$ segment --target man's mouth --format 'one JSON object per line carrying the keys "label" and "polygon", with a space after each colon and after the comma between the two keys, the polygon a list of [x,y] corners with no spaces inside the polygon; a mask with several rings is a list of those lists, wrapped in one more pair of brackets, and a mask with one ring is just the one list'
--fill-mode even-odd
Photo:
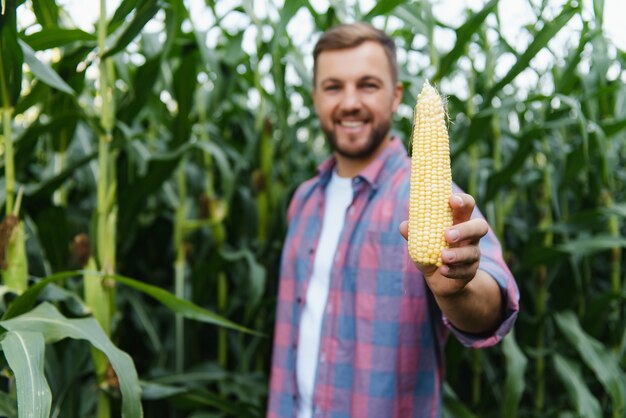
{"label": "man's mouth", "polygon": [[351,129],[357,129],[363,127],[366,123],[366,121],[362,120],[342,120],[338,121],[338,123],[341,127]]}

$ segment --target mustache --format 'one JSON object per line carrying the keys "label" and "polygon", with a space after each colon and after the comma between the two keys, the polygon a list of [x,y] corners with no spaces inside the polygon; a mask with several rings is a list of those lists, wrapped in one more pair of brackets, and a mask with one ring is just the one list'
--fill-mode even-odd
{"label": "mustache", "polygon": [[369,112],[365,111],[361,109],[356,109],[354,110],[344,110],[340,111],[336,114],[335,118],[338,119],[349,117],[365,118],[369,118],[370,115]]}

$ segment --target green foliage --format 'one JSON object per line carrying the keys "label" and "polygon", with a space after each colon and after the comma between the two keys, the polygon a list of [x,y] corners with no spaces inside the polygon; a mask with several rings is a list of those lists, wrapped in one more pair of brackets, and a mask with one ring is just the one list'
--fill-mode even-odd
{"label": "green foliage", "polygon": [[[8,330],[3,341],[5,378],[0,381],[0,412],[13,417],[38,403],[25,404],[24,363],[31,355],[40,362],[30,380],[50,388],[50,416],[87,417],[102,411],[97,392],[111,401],[110,416],[121,413],[142,389],[141,407],[146,417],[263,416],[265,406],[280,252],[285,231],[285,210],[295,186],[312,175],[327,152],[312,105],[310,43],[319,32],[341,21],[368,20],[392,34],[398,45],[400,77],[406,92],[393,131],[408,144],[414,98],[427,77],[447,95],[455,181],[474,196],[502,241],[508,262],[520,284],[522,310],[514,332],[500,346],[475,354],[449,341],[444,411],[449,417],[623,417],[626,399],[623,263],[626,165],[626,54],[608,42],[601,29],[604,1],[593,1],[593,10],[583,10],[584,2],[528,2],[532,21],[521,30],[520,39],[510,39],[501,21],[506,11],[498,1],[485,1],[454,26],[438,20],[430,2],[381,0],[365,11],[359,2],[331,1],[327,10],[319,10],[308,0],[265,2],[264,13],[256,1],[207,1],[200,16],[183,0],[121,0],[103,21],[104,25],[78,27],[60,1],[4,1],[0,21],[0,106],[2,113],[1,203],[13,211],[14,194],[23,186],[20,216],[28,265],[29,287],[18,296],[3,276],[1,312],[6,323],[49,309],[43,316],[68,324],[83,320],[95,332],[98,303],[84,301],[85,279],[108,286],[111,304],[109,350],[130,355],[138,376],[125,376],[126,394],[113,389],[100,392],[88,347],[70,339],[42,346],[44,328]],[[312,24],[308,39],[300,42],[293,25]],[[573,23],[581,28],[563,42],[564,35]],[[30,350],[18,351],[20,338],[28,338]],[[109,272],[99,252],[114,260]],[[454,39],[448,45],[442,42],[446,33]],[[84,271],[91,256],[97,262]]]}

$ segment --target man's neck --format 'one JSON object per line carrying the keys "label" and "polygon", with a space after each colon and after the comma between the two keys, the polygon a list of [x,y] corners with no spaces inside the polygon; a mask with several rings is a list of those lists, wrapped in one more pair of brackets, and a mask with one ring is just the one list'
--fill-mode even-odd
{"label": "man's neck", "polygon": [[388,146],[391,140],[391,136],[388,135],[376,150],[375,152],[368,156],[363,158],[350,158],[343,156],[336,152],[335,153],[337,174],[341,177],[349,177],[351,178],[356,176],[366,168],[371,162],[375,160],[380,153]]}

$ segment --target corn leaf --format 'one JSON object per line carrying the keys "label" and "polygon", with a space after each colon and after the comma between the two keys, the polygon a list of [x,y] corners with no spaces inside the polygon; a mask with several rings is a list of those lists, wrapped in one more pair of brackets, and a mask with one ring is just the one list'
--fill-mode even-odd
{"label": "corn leaf", "polygon": [[49,27],[56,27],[59,17],[59,9],[57,5],[55,0],[38,0],[33,2],[33,10],[37,19],[37,22],[43,26],[44,28]]}
{"label": "corn leaf", "polygon": [[6,333],[0,343],[8,363],[15,376],[16,382],[19,417],[40,418],[48,418],[50,415],[52,395],[44,374],[44,355],[45,347],[43,335],[36,331],[27,331],[15,329]]}
{"label": "corn leaf", "polygon": [[5,285],[10,289],[20,294],[26,290],[28,286],[28,267],[25,238],[25,229],[23,221],[19,221],[13,229],[6,249],[6,269],[2,269],[2,278]]}
{"label": "corn leaf", "polygon": [[476,415],[472,414],[468,408],[464,405],[451,388],[448,383],[444,383],[444,391],[443,412],[443,416],[447,417],[462,418],[477,418]]}
{"label": "corn leaf", "polygon": [[520,348],[515,338],[514,332],[512,332],[504,338],[502,345],[504,357],[505,357],[507,374],[506,372],[504,403],[503,406],[504,411],[503,417],[508,418],[512,418],[517,416],[520,401],[525,388],[525,381],[524,377],[528,361],[526,357]]}
{"label": "corn leaf", "polygon": [[566,5],[558,16],[554,19],[546,23],[540,31],[534,37],[532,42],[516,61],[506,75],[501,79],[488,91],[484,102],[486,106],[490,106],[492,98],[506,85],[515,79],[521,72],[530,67],[530,63],[540,50],[547,46],[549,41],[578,13],[580,5]]}
{"label": "corn leaf", "polygon": [[178,111],[173,123],[172,134],[173,140],[172,147],[176,147],[189,142],[191,131],[191,122],[189,116],[191,114],[194,100],[194,93],[197,87],[196,78],[197,80],[198,64],[200,58],[196,42],[189,42],[183,46],[181,60],[179,65],[174,75],[173,87],[174,89],[174,97],[177,103]]}
{"label": "corn leaf", "polygon": [[75,94],[74,90],[49,66],[38,59],[35,55],[35,51],[25,42],[20,39],[18,42],[22,50],[24,58],[24,62],[29,65],[30,69],[35,76],[44,83],[54,88],[71,95]]}
{"label": "corn leaf", "polygon": [[626,376],[621,372],[621,368],[618,360],[608,347],[606,347],[585,332],[582,328],[575,314],[570,311],[566,311],[555,314],[555,319],[559,329],[565,338],[577,351],[586,366],[592,370],[597,378],[613,399],[613,410],[624,412],[626,407]]}
{"label": "corn leaf", "polygon": [[[154,298],[173,311],[187,318],[228,328],[240,331],[260,335],[259,334],[237,324],[214,313],[185,300],[176,298],[173,294],[163,289],[129,278],[117,275],[112,275],[107,277],[120,283],[140,291]],[[34,305],[42,290],[50,283],[66,279],[70,277],[80,276],[90,274],[90,277],[102,277],[102,273],[90,271],[68,271],[51,275],[29,287],[28,290],[14,300],[9,306],[2,318],[4,320],[8,320],[29,311]]]}
{"label": "corn leaf", "polygon": [[249,280],[246,287],[248,289],[248,293],[247,297],[249,309],[255,308],[260,302],[266,282],[266,272],[262,265],[257,261],[252,252],[248,250],[232,251],[226,249],[220,250],[220,254],[225,260],[234,263],[246,262],[248,269],[248,276]]}
{"label": "corn leaf", "polygon": [[391,14],[397,17],[403,21],[407,27],[411,28],[414,32],[422,34],[426,36],[430,31],[429,27],[431,24],[426,22],[421,13],[424,8],[427,7],[424,3],[417,3],[413,5],[402,4],[394,8]]}
{"label": "corn leaf", "polygon": [[116,9],[113,16],[110,21],[108,25],[108,30],[109,34],[116,30],[118,28],[125,22],[127,17],[138,5],[146,2],[146,0],[123,0],[120,4]]}
{"label": "corn leaf", "polygon": [[280,20],[277,25],[276,32],[278,34],[286,34],[286,29],[288,24],[295,15],[302,7],[306,7],[309,2],[306,0],[292,0],[288,2],[285,2],[284,7],[281,8],[280,13]]}
{"label": "corn leaf", "polygon": [[156,0],[146,0],[138,8],[132,20],[117,39],[114,45],[103,54],[102,59],[112,56],[126,48],[135,38],[139,34],[143,28],[154,16],[161,8],[163,6]]}
{"label": "corn leaf", "polygon": [[606,234],[591,236],[582,236],[579,238],[570,240],[570,241],[558,246],[558,250],[578,256],[585,256],[600,252],[609,250],[616,247],[626,248],[626,239]]}
{"label": "corn leaf", "polygon": [[142,207],[146,204],[147,198],[161,188],[166,181],[170,179],[180,160],[189,149],[193,148],[193,142],[188,142],[175,150],[170,152],[157,154],[152,155],[149,159],[147,173],[143,176],[138,176],[134,178],[123,178],[128,176],[122,177],[118,184],[118,202],[119,206],[118,219],[118,229],[124,231],[132,231],[134,227],[135,221],[134,216],[141,211]]}
{"label": "corn leaf", "polygon": [[233,322],[183,299],[179,299],[169,292],[156,286],[118,275],[114,275],[110,278],[117,282],[140,291],[154,298],[169,308],[175,313],[177,313],[187,318],[206,323],[217,325],[239,331],[258,334]]}
{"label": "corn leaf", "polygon": [[600,404],[590,391],[586,384],[581,372],[579,365],[572,361],[556,353],[553,358],[555,369],[566,389],[569,395],[569,398],[576,408],[577,416],[584,418],[598,418],[602,417]]}
{"label": "corn leaf", "polygon": [[0,412],[1,416],[8,418],[17,418],[17,406],[16,399],[12,396],[5,392],[0,392]]}
{"label": "corn leaf", "polygon": [[445,76],[449,74],[453,66],[465,52],[467,44],[472,40],[472,35],[478,32],[480,28],[487,16],[496,10],[499,0],[491,0],[478,12],[471,15],[456,31],[456,41],[454,47],[441,60],[436,74],[433,78],[432,82],[437,83]]}
{"label": "corn leaf", "polygon": [[384,15],[391,13],[397,6],[404,3],[404,0],[389,0],[387,1],[382,1],[376,2],[372,8],[367,13],[363,18],[363,20],[368,21],[372,19],[377,16]]}
{"label": "corn leaf", "polygon": [[174,396],[174,401],[181,402],[198,407],[207,407],[216,408],[221,411],[225,412],[229,416],[235,416],[239,418],[254,418],[260,416],[262,413],[259,408],[242,402],[234,403],[225,396],[204,390],[197,389],[192,392],[185,393],[180,395]]}
{"label": "corn leaf", "polygon": [[30,197],[26,203],[29,206],[50,198],[56,189],[68,179],[72,177],[77,169],[85,165],[97,157],[97,152],[92,153],[82,157],[68,164],[65,169],[56,175],[36,184],[31,184],[25,187],[24,195]]}
{"label": "corn leaf", "polygon": [[53,305],[45,302],[31,311],[17,317],[8,320],[0,321],[0,326],[10,331],[40,333],[48,344],[67,338],[86,340],[107,356],[117,376],[122,396],[122,417],[127,418],[136,418],[144,416],[140,399],[141,390],[133,361],[129,355],[116,347],[105,334],[97,321],[93,318],[69,319],[60,314]]}
{"label": "corn leaf", "polygon": [[37,51],[60,47],[70,44],[75,43],[91,44],[95,45],[96,39],[95,35],[91,34],[79,29],[68,29],[56,27],[51,28],[45,28],[39,31],[26,36],[22,38],[33,50]]}
{"label": "corn leaf", "polygon": [[12,107],[18,102],[20,95],[22,83],[22,72],[23,54],[18,42],[16,22],[16,4],[15,0],[7,0],[3,6],[4,13],[0,14],[0,66],[2,67],[0,73],[0,107]]}

